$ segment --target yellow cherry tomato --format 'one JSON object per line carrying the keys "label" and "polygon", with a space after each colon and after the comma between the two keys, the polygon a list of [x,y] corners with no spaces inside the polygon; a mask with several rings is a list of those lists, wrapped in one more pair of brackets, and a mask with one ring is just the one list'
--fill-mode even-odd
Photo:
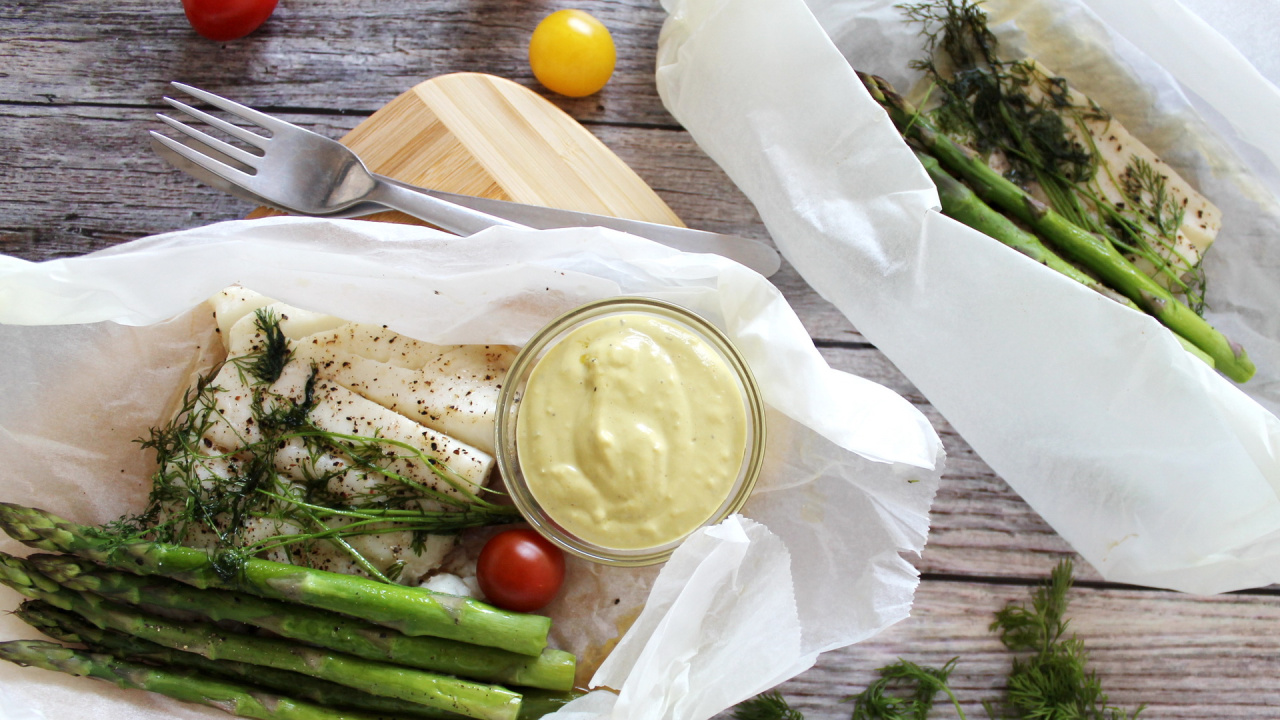
{"label": "yellow cherry tomato", "polygon": [[616,62],[615,45],[607,28],[590,14],[579,10],[565,9],[553,13],[540,22],[533,33],[529,46],[529,61],[535,77],[551,91],[571,97],[581,97],[593,94],[603,88],[611,76]]}

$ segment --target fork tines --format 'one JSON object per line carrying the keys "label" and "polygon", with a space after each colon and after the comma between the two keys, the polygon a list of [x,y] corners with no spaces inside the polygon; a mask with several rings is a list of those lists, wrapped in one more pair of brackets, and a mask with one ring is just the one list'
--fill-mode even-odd
{"label": "fork tines", "polygon": [[[179,141],[154,131],[150,132],[154,139],[199,166],[229,180],[236,179],[234,174],[252,175],[262,154],[249,152],[163,113],[157,113],[157,118],[185,137],[186,141]],[[246,106],[186,84],[173,82],[173,87],[212,106],[272,132],[278,131],[284,122]],[[174,98],[165,96],[164,101],[176,110],[252,147],[265,150],[270,138],[229,122]]]}

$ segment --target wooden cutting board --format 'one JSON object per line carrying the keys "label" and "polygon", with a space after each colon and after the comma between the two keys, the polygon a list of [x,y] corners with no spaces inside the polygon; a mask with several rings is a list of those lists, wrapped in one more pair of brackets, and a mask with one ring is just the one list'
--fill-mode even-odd
{"label": "wooden cutting board", "polygon": [[[412,184],[445,191],[681,226],[681,220],[634,171],[569,115],[529,89],[503,78],[477,73],[459,73],[437,77],[414,86],[355,127],[340,141],[357,152],[371,170]],[[425,224],[405,214],[388,212],[371,215],[367,219]],[[278,213],[261,207],[249,216],[259,217]]]}

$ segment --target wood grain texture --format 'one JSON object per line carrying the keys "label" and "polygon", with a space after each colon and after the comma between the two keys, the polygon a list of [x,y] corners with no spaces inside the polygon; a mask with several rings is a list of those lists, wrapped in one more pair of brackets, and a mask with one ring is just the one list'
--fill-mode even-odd
{"label": "wood grain texture", "polygon": [[347,134],[343,140],[372,168],[400,180],[435,189],[672,225],[684,224],[630,167],[563,111],[514,82],[488,74],[454,73],[424,81],[397,97]]}
{"label": "wood grain texture", "polygon": [[[396,97],[343,136],[340,142],[355,151],[369,169],[396,179],[430,189],[677,226],[684,223],[634,170],[569,115],[526,88],[504,78],[482,73],[451,73],[424,81]],[[366,219],[421,225],[430,224],[401,212],[376,213]],[[284,213],[259,207],[248,216],[253,218]]]}
{"label": "wood grain texture", "polygon": [[[1280,609],[1275,596],[1226,595],[1202,599],[1164,592],[1076,587],[1069,598],[1070,631],[1083,640],[1111,703],[1130,711],[1145,703],[1143,718],[1272,718],[1280,700],[1280,685],[1274,680],[1274,661],[1280,642],[1274,633],[1251,634],[1249,628],[1274,628],[1280,620]],[[1030,597],[1027,588],[987,582],[925,582],[918,592],[912,617],[870,640],[823,656],[816,667],[779,688],[811,720],[848,718],[849,705],[841,700],[860,691],[875,678],[875,670],[902,657],[935,668],[958,656],[960,660],[951,682],[969,718],[987,718],[980,702],[998,699],[1011,657],[988,628],[994,612],[1010,602],[1024,602]],[[932,717],[956,717],[950,708],[939,708]]]}
{"label": "wood grain texture", "polygon": [[[82,0],[74,4],[24,0],[0,4],[0,250],[32,261],[80,254],[146,235],[243,217],[251,206],[196,184],[152,156],[145,139],[168,80],[180,79],[241,100],[332,137],[340,138],[399,93],[434,75],[466,71],[488,72],[512,79],[568,111],[635,171],[691,227],[769,238],[752,205],[663,110],[653,85],[654,51],[664,12],[651,0],[594,1],[581,4],[606,22],[619,45],[619,70],[601,95],[575,100],[556,98],[537,87],[524,60],[525,44],[536,21],[555,8],[548,3],[495,0],[285,0],[261,32],[234,43],[212,43],[193,35],[175,2]],[[873,379],[904,395],[925,413],[945,442],[949,462],[933,510],[930,543],[915,563],[923,575],[912,618],[859,645],[822,656],[817,666],[781,688],[813,720],[846,717],[850,708],[838,701],[871,681],[874,669],[900,656],[933,665],[961,655],[955,683],[970,717],[985,717],[977,703],[997,693],[1009,659],[986,629],[994,609],[1021,597],[1071,548],[989,468],[895,366],[785,264],[773,280],[796,310],[822,353],[834,367]],[[1148,702],[1144,718],[1273,717],[1280,698],[1277,652],[1280,597],[1268,590],[1205,598],[1102,584],[1092,568],[1077,562],[1078,576],[1087,583],[1073,594],[1074,627],[1085,640],[1113,701],[1125,708]],[[943,708],[934,717],[955,716]]]}
{"label": "wood grain texture", "polygon": [[537,22],[558,7],[546,2],[498,0],[284,0],[267,23],[247,39],[217,44],[197,36],[188,26],[178,1],[128,0],[57,3],[40,0],[10,0],[0,6],[0,98],[34,104],[154,104],[169,80],[180,80],[241,101],[262,110],[321,108],[369,114],[418,82],[446,73],[472,71],[496,74],[540,91],[581,120],[647,125],[674,125],[657,96],[653,80],[654,50],[664,13],[658,3],[641,0],[592,3],[590,9],[609,28],[618,49],[618,62],[609,85],[597,95],[579,99],[560,98],[539,88],[527,64],[527,42]]}

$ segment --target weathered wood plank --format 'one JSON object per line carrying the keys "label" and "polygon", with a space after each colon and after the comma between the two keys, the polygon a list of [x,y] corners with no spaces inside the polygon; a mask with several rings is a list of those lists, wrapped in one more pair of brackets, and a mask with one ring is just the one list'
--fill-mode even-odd
{"label": "weathered wood plank", "polygon": [[[32,260],[82,253],[141,236],[238,218],[251,210],[248,204],[199,185],[163,162],[149,149],[145,131],[160,128],[150,109],[132,108],[16,106],[0,106],[0,121],[7,129],[0,137],[0,156],[7,159],[10,171],[0,174],[0,194],[7,199],[0,211],[0,252]],[[769,237],[751,204],[682,130],[592,125],[593,132],[631,166],[693,227],[765,239]],[[850,323],[817,297],[789,266],[773,279],[792,301],[814,337],[855,342],[863,340]],[[331,137],[341,137],[364,117],[282,113],[286,119]]]}
{"label": "weathered wood plank", "polygon": [[666,126],[676,125],[657,97],[653,72],[658,33],[665,15],[658,3],[645,0],[616,0],[592,5],[589,10],[608,26],[617,46],[617,66],[609,85],[599,94],[583,99],[562,98],[543,90],[533,77],[527,62],[527,42],[537,22],[556,8],[539,3],[517,3],[495,0],[462,3],[441,0],[408,3],[379,0],[321,0],[282,3],[264,26],[246,38],[226,43],[207,41],[191,31],[178,1],[157,3],[146,0],[64,3],[23,0],[0,4],[0,99],[29,103],[157,105],[168,80],[179,80],[232,96],[257,108],[314,108],[371,113],[406,88],[435,75],[463,71],[487,72],[507,77],[543,93],[580,120]]}
{"label": "weathered wood plank", "polygon": [[[1146,703],[1142,718],[1271,718],[1280,702],[1280,679],[1275,658],[1280,651],[1280,636],[1264,630],[1280,623],[1280,605],[1273,594],[1245,594],[1200,598],[1155,591],[1076,587],[1070,596],[1070,629],[1084,641],[1103,688],[1114,705],[1131,710]],[[816,667],[780,687],[785,696],[811,720],[847,718],[851,707],[841,699],[861,691],[875,678],[875,669],[904,658],[923,665],[940,666],[955,656],[960,660],[951,682],[969,718],[986,718],[980,701],[998,699],[1011,657],[987,628],[995,611],[1009,602],[1029,599],[1027,588],[968,582],[925,581],[917,592],[912,617],[859,645],[823,655]],[[956,717],[953,709],[939,707],[934,717]]]}

